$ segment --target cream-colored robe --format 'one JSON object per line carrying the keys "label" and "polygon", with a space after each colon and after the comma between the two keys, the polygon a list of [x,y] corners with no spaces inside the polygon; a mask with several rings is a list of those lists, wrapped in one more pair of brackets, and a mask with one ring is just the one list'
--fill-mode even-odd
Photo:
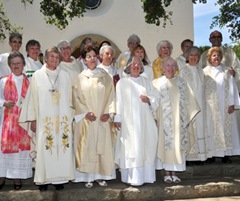
{"label": "cream-colored robe", "polygon": [[189,144],[188,128],[189,124],[200,110],[198,105],[189,86],[185,83],[181,77],[177,77],[172,79],[167,79],[164,75],[163,77],[153,80],[153,84],[160,93],[160,97],[159,106],[156,114],[158,129],[159,129],[158,144],[157,156],[161,163],[172,164],[181,164],[185,163],[183,156],[187,154],[189,150]]}
{"label": "cream-colored robe", "polygon": [[61,63],[59,65],[60,68],[68,72],[71,80],[72,86],[77,76],[83,71],[83,67],[81,62],[80,62],[72,56],[71,55],[72,62],[67,62],[61,61]]}
{"label": "cream-colored robe", "polygon": [[186,65],[181,69],[179,76],[182,77],[189,86],[191,89],[196,99],[201,110],[196,116],[192,122],[191,120],[191,126],[189,130],[189,135],[193,138],[194,142],[187,156],[187,160],[192,161],[196,160],[200,160],[205,161],[207,158],[208,151],[206,145],[207,136],[207,131],[205,123],[206,117],[206,105],[204,89],[204,76],[203,71],[201,67],[197,65],[196,66],[192,66],[188,64],[184,64]]}
{"label": "cream-colored robe", "polygon": [[84,113],[93,112],[97,118],[95,121],[91,122],[85,118],[82,119],[75,124],[74,137],[75,135],[74,141],[76,165],[76,170],[81,172],[90,174],[111,175],[114,169],[113,150],[115,135],[112,120],[110,119],[106,122],[99,121],[102,114],[108,114],[115,113],[114,88],[111,76],[104,70],[100,69],[95,69],[101,72],[97,74],[93,74],[85,70],[80,74],[78,76],[73,86],[73,103],[75,110],[75,115],[86,114]]}
{"label": "cream-colored robe", "polygon": [[[60,183],[64,183],[74,179],[74,162],[73,147],[72,124],[73,119],[72,98],[71,82],[68,73],[58,68],[51,72],[44,64],[42,68],[34,73],[24,102],[19,120],[21,126],[26,129],[29,129],[27,122],[37,120],[36,143],[36,155],[37,153],[34,180],[35,184]],[[55,82],[54,87],[58,92],[57,96],[52,95],[53,93],[51,92],[52,86],[51,82]]]}
{"label": "cream-colored robe", "polygon": [[236,117],[236,110],[233,114],[228,114],[228,106],[234,105],[235,109],[239,109],[240,105],[239,97],[237,87],[234,79],[229,73],[227,67],[222,64],[216,67],[208,66],[203,70],[205,75],[205,88],[207,108],[207,119],[206,119],[209,136],[209,145],[208,145],[211,150],[211,155],[214,156],[222,157],[226,155],[240,155],[240,143],[239,130],[237,125],[238,123]]}

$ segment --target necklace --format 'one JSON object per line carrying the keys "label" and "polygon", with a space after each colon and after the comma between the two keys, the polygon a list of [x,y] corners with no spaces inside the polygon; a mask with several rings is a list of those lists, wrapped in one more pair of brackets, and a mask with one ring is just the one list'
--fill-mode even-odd
{"label": "necklace", "polygon": [[52,93],[56,92],[56,89],[54,87],[58,78],[59,74],[57,74],[57,76],[54,81],[54,83],[52,83],[52,82],[48,74],[49,73],[46,73],[52,87],[52,88],[48,90]]}

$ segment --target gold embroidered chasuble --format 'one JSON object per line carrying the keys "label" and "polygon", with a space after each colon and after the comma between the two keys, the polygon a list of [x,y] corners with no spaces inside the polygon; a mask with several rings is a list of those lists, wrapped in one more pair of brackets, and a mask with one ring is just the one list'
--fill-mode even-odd
{"label": "gold embroidered chasuble", "polygon": [[156,87],[160,94],[160,98],[159,105],[156,115],[158,128],[159,129],[158,144],[157,156],[162,163],[175,164],[180,164],[184,163],[182,156],[183,154],[187,154],[191,145],[189,145],[190,141],[189,142],[188,128],[189,124],[195,116],[199,111],[199,107],[195,99],[191,90],[188,85],[184,82],[182,78],[178,77],[172,79],[168,79],[164,76],[154,80],[152,84]]}
{"label": "gold embroidered chasuble", "polygon": [[97,74],[90,73],[86,70],[79,74],[73,86],[73,102],[75,110],[75,115],[84,114],[84,113],[93,112],[97,118],[95,121],[91,122],[85,118],[75,124],[75,128],[74,133],[75,137],[74,141],[76,164],[76,169],[81,172],[88,173],[95,173],[103,175],[111,175],[114,168],[113,154],[113,150],[115,139],[115,130],[113,127],[113,123],[111,119],[106,122],[99,121],[102,114],[108,114],[115,113],[114,88],[111,76],[103,69],[97,69],[101,72]]}
{"label": "gold embroidered chasuble", "polygon": [[[73,118],[72,99],[71,81],[67,72],[59,69],[58,66],[56,70],[51,71],[44,65],[41,69],[35,72],[32,77],[30,86],[25,99],[19,121],[21,126],[26,129],[29,129],[28,122],[36,120],[37,122],[36,141],[36,145],[35,149],[37,153],[36,162],[34,181],[35,183],[40,184],[56,182],[67,182],[74,179],[74,167],[72,125]],[[56,80],[54,87],[51,85]]]}

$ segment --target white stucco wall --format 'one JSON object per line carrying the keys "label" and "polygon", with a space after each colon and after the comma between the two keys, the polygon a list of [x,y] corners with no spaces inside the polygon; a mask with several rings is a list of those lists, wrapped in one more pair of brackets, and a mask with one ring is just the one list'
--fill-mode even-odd
{"label": "white stucco wall", "polygon": [[[23,44],[20,51],[25,54],[25,44],[30,39],[36,39],[41,43],[42,51],[51,46],[56,44],[61,40],[66,39],[71,41],[80,36],[86,34],[99,34],[109,39],[115,43],[121,51],[127,50],[127,38],[134,33],[138,35],[141,39],[141,44],[144,46],[151,61],[157,57],[156,45],[160,40],[167,39],[171,41],[174,47],[172,56],[176,57],[181,53],[180,46],[181,41],[187,38],[193,39],[193,5],[191,0],[174,0],[170,8],[173,12],[172,20],[174,25],[167,25],[166,29],[160,25],[159,27],[145,23],[144,15],[141,2],[140,0],[102,0],[100,7],[95,10],[87,11],[84,18],[77,18],[70,22],[69,26],[64,30],[60,30],[51,25],[47,25],[44,20],[44,16],[39,12],[40,0],[35,0],[33,5],[27,5],[26,7],[18,0],[3,0],[5,10],[12,23],[23,26]],[[0,53],[8,52],[10,49],[8,45],[8,40],[6,40],[0,44]]]}

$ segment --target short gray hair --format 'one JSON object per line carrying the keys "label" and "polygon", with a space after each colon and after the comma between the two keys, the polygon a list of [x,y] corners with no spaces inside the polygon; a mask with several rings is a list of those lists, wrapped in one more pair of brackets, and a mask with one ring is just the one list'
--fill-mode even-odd
{"label": "short gray hair", "polygon": [[71,45],[69,41],[67,40],[61,40],[61,42],[60,40],[57,46],[57,47],[59,50],[65,45],[66,45],[71,48]]}
{"label": "short gray hair", "polygon": [[138,59],[141,66],[141,69],[140,74],[144,72],[144,66],[142,62],[140,57],[136,56],[132,56],[128,59],[125,69],[124,67],[124,71],[126,74],[130,74],[130,67],[133,62],[134,58],[137,58]]}
{"label": "short gray hair", "polygon": [[101,47],[99,51],[99,55],[102,55],[104,53],[105,49],[111,49],[112,51],[112,55],[114,58],[115,54],[115,50],[112,46],[106,45],[105,45]]}
{"label": "short gray hair", "polygon": [[135,40],[138,41],[138,44],[142,43],[141,42],[140,38],[137,36],[139,35],[133,34],[131,35],[130,35],[127,41],[128,45],[131,41]]}
{"label": "short gray hair", "polygon": [[198,55],[198,62],[199,62],[201,55],[199,48],[196,46],[192,46],[188,48],[186,52],[186,59],[187,61],[189,56],[192,52],[196,52]]}
{"label": "short gray hair", "polygon": [[157,44],[156,48],[157,52],[158,55],[159,53],[159,51],[162,46],[167,43],[169,45],[170,49],[170,55],[172,53],[173,47],[172,43],[170,41],[166,40],[162,40]]}

